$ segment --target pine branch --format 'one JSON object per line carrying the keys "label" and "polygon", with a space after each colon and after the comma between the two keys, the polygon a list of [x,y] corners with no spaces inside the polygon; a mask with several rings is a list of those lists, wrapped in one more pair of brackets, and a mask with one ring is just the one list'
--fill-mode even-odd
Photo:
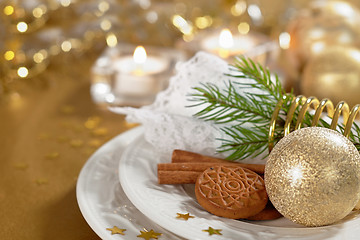
{"label": "pine branch", "polygon": [[[267,151],[269,143],[268,137],[270,121],[274,110],[279,101],[283,100],[275,128],[273,143],[275,144],[283,137],[284,131],[284,123],[292,101],[295,97],[292,92],[287,93],[276,75],[272,75],[269,70],[265,69],[259,64],[254,63],[253,61],[244,57],[239,57],[230,69],[229,80],[226,84],[224,89],[221,89],[214,84],[206,83],[194,88],[196,92],[190,95],[190,100],[194,104],[188,107],[201,106],[202,110],[196,113],[195,117],[207,121],[211,121],[217,124],[221,124],[226,126],[220,128],[227,138],[219,139],[222,143],[218,151],[229,153],[227,159],[232,160],[240,160],[251,157],[255,157]],[[360,152],[360,127],[354,123],[350,139]],[[302,123],[302,127],[307,127],[311,126],[313,116],[307,112]],[[290,127],[291,132],[295,127],[296,121],[302,105],[301,103],[295,111]],[[329,128],[330,124],[321,118],[317,126]],[[338,124],[338,129],[343,132],[345,127]]]}

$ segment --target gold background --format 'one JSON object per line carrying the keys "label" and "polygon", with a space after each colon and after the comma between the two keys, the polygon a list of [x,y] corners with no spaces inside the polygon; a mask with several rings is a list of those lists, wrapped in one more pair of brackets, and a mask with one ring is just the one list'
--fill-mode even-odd
{"label": "gold background", "polygon": [[[0,159],[1,163],[0,172],[0,239],[87,239],[99,239],[86,222],[82,216],[76,200],[76,181],[82,167],[94,151],[107,141],[133,126],[127,123],[122,116],[114,114],[95,105],[92,101],[90,95],[90,68],[101,52],[99,49],[76,57],[68,57],[60,56],[34,81],[30,79],[23,79],[15,83],[17,91],[12,92],[0,98]],[[275,19],[285,10],[285,1],[264,1],[258,1],[269,21],[265,22],[265,29],[274,28],[274,32],[268,32],[269,36],[276,33]],[[295,6],[303,6],[307,1],[294,1]],[[223,1],[225,5],[231,1]]]}
{"label": "gold background", "polygon": [[98,108],[91,101],[89,90],[90,67],[95,57],[83,57],[74,69],[69,65],[60,67],[52,66],[43,74],[50,84],[46,87],[42,86],[33,87],[21,96],[14,95],[5,101],[1,102],[0,113],[0,157],[1,161],[0,176],[0,239],[99,239],[87,224],[80,212],[76,198],[76,183],[78,174],[90,155],[103,143],[131,127],[124,121],[124,117]]}

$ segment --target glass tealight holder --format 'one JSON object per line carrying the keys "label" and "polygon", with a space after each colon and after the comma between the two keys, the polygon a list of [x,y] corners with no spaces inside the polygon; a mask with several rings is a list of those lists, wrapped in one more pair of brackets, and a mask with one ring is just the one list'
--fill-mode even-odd
{"label": "glass tealight holder", "polygon": [[225,28],[218,28],[216,29],[205,30],[197,34],[191,42],[185,44],[183,41],[179,41],[177,46],[187,50],[189,54],[193,54],[199,51],[204,51],[215,55],[223,59],[231,64],[234,62],[235,58],[242,55],[252,59],[254,61],[264,65],[268,63],[270,56],[270,54],[278,49],[277,43],[273,41],[267,36],[259,32],[251,31],[245,33],[241,33],[237,30]]}
{"label": "glass tealight holder", "polygon": [[175,72],[175,67],[177,63],[186,60],[185,54],[181,51],[174,49],[159,47],[148,46],[142,47],[129,44],[120,44],[115,47],[105,49],[103,53],[96,61],[91,70],[92,71],[91,94],[93,101],[100,106],[129,106],[138,107],[150,104],[154,101],[157,94],[161,91],[167,88],[169,79]]}

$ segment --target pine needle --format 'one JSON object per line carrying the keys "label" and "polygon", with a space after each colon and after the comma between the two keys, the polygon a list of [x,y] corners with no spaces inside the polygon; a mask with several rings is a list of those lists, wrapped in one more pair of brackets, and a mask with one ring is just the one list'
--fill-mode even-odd
{"label": "pine needle", "polygon": [[[189,99],[193,104],[188,107],[203,106],[202,110],[196,113],[195,117],[207,121],[211,121],[217,124],[226,125],[220,129],[228,137],[225,139],[219,139],[222,143],[218,150],[220,152],[227,152],[227,160],[242,160],[246,158],[253,158],[267,151],[269,143],[268,137],[270,121],[274,110],[279,101],[283,98],[283,104],[278,117],[276,124],[274,136],[274,145],[283,137],[285,119],[290,107],[291,102],[295,97],[292,92],[287,93],[283,87],[277,75],[273,74],[267,69],[247,58],[243,57],[236,58],[235,65],[230,67],[229,81],[225,83],[225,88],[221,89],[215,85],[210,83],[204,83],[200,86],[194,88],[195,93],[191,94]],[[360,152],[360,128],[357,124],[353,124],[352,132],[350,138]],[[311,126],[312,120],[312,114],[306,113],[302,126],[305,127]],[[300,104],[294,114],[291,125],[291,131],[294,130],[296,120],[302,105]],[[330,126],[326,121],[320,119],[318,126],[329,128]],[[338,126],[339,131],[344,131],[344,126],[340,124]]]}

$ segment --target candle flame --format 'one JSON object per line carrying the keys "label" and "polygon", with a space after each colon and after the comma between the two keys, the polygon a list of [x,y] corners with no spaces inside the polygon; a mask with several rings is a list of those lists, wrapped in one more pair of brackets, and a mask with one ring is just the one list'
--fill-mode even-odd
{"label": "candle flame", "polygon": [[219,45],[221,48],[228,49],[234,46],[234,42],[232,34],[229,29],[223,29],[220,34],[219,39]]}
{"label": "candle flame", "polygon": [[279,36],[279,46],[283,49],[288,49],[290,47],[291,39],[291,35],[287,32],[282,32]]}
{"label": "candle flame", "polygon": [[234,42],[232,34],[229,29],[223,29],[220,34],[219,39],[219,51],[218,53],[220,57],[224,58],[228,58],[230,53],[229,52],[230,49],[234,46]]}
{"label": "candle flame", "polygon": [[135,50],[133,55],[133,59],[136,64],[142,64],[146,62],[147,56],[145,48],[142,46],[137,46]]}

